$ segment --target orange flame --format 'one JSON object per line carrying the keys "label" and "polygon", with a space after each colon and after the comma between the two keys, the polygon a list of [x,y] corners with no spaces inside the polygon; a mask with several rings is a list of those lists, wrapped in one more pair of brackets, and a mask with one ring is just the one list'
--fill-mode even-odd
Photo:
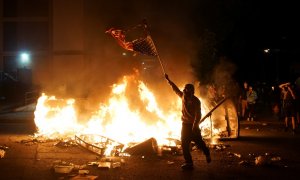
{"label": "orange flame", "polygon": [[[146,85],[143,81],[137,80],[135,76],[124,76],[121,83],[112,85],[111,95],[106,103],[100,104],[98,110],[91,115],[86,120],[78,119],[79,115],[78,111],[75,107],[76,99],[58,99],[53,96],[47,96],[44,92],[37,102],[35,113],[35,123],[38,129],[36,136],[45,136],[49,138],[58,138],[71,137],[82,134],[96,134],[104,136],[126,145],[132,142],[141,142],[151,137],[155,138],[159,145],[166,144],[166,138],[170,138],[179,139],[180,135],[181,121],[181,102],[178,97],[168,105],[169,109],[164,111],[159,105],[155,96]],[[208,119],[201,124],[200,126],[204,133],[213,130],[213,134],[219,134],[222,128],[210,128],[219,123],[213,123]],[[208,109],[205,105],[202,100],[202,115]],[[222,112],[217,113],[222,115]]]}

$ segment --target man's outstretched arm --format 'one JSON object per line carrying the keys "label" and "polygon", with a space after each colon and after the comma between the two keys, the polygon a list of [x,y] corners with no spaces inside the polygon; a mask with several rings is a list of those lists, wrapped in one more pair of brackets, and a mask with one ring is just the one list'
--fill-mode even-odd
{"label": "man's outstretched arm", "polygon": [[180,92],[180,90],[175,84],[175,83],[170,80],[167,74],[165,74],[165,78],[171,86],[174,91],[178,96],[182,97],[183,93],[181,90]]}

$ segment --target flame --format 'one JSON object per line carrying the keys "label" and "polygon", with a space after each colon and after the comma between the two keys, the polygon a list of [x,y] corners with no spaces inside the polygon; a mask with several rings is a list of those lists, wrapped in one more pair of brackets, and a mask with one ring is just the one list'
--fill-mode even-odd
{"label": "flame", "polygon": [[[47,96],[44,92],[38,99],[35,112],[35,123],[38,129],[36,136],[45,136],[49,138],[71,137],[75,135],[88,134],[96,134],[107,137],[125,145],[134,142],[141,142],[153,136],[159,145],[170,143],[165,140],[168,138],[179,139],[181,126],[181,102],[180,98],[174,98],[174,102],[169,102],[168,109],[164,110],[160,107],[155,95],[146,85],[143,81],[137,79],[135,75],[130,76],[124,76],[122,80],[119,84],[113,84],[111,93],[106,103],[100,103],[96,111],[91,113],[91,115],[85,119],[79,119],[80,114],[75,105],[76,99],[58,99],[54,96]],[[220,128],[210,128],[214,126],[209,119],[202,123],[200,127],[205,133],[212,130],[214,135],[220,133]],[[202,115],[208,108],[202,102]]]}

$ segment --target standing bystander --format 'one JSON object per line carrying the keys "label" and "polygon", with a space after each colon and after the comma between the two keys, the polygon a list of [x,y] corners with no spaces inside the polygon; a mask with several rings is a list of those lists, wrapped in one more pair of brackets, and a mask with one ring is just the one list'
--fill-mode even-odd
{"label": "standing bystander", "polygon": [[247,108],[247,99],[248,83],[246,82],[243,83],[243,88],[242,88],[240,96],[241,110],[241,117],[244,121],[245,117],[245,116]]}
{"label": "standing bystander", "polygon": [[289,123],[289,119],[291,119],[292,123],[292,127],[293,135],[295,132],[295,126],[296,128],[295,119],[295,100],[296,98],[291,86],[290,87],[290,83],[286,83],[279,85],[282,91],[282,99],[283,97],[282,106],[283,113],[285,120],[285,131],[288,131]]}
{"label": "standing bystander", "polygon": [[256,101],[258,97],[257,98],[257,94],[255,90],[254,91],[252,86],[249,86],[249,88],[247,92],[247,100],[248,110],[249,108],[248,112],[248,116],[247,121],[251,121],[249,120],[253,121],[255,116],[255,109]]}

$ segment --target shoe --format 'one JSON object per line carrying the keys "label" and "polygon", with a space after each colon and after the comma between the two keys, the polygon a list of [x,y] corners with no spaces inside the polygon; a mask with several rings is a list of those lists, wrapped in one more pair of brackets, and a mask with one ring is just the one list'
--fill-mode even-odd
{"label": "shoe", "polygon": [[252,116],[251,121],[254,121],[254,118]]}
{"label": "shoe", "polygon": [[250,118],[247,118],[247,121],[250,121]]}
{"label": "shoe", "polygon": [[207,155],[206,158],[207,163],[210,163],[211,161],[211,156],[209,155]]}
{"label": "shoe", "polygon": [[194,168],[192,163],[185,163],[180,167],[184,170],[193,170]]}

